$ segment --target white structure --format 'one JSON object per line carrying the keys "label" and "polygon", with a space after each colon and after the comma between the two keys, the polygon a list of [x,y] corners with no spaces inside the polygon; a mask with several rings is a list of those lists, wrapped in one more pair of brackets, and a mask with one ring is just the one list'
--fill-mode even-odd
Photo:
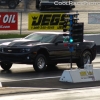
{"label": "white structure", "polygon": [[84,69],[78,69],[64,70],[65,71],[61,74],[63,75],[61,76],[59,81],[64,82],[70,82],[74,83],[83,82],[96,81],[100,81],[100,69],[99,68],[95,69],[97,68],[93,69],[93,65],[91,64],[86,64],[84,67]]}
{"label": "white structure", "polygon": [[2,87],[2,83],[0,81],[0,87]]}

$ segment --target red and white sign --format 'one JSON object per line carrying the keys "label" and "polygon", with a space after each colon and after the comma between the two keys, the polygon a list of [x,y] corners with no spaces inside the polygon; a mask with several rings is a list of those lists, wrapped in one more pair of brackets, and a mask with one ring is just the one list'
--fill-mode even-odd
{"label": "red and white sign", "polygon": [[0,30],[17,30],[18,28],[18,13],[16,12],[0,12]]}

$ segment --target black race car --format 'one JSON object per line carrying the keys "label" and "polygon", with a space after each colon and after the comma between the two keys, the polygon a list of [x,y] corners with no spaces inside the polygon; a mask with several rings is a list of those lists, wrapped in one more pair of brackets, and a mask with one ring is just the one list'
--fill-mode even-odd
{"label": "black race car", "polygon": [[[9,70],[11,67],[13,63],[19,63],[28,64],[32,64],[34,67],[35,71],[40,72],[40,71],[44,71],[47,67],[52,67],[57,65],[55,64],[62,63],[70,63],[70,61],[71,53],[69,49],[70,44],[68,41],[65,46],[65,44],[62,32],[35,32],[31,34],[22,39],[18,40],[15,40],[11,42],[6,42],[1,44],[0,47],[0,55],[1,67],[5,70]],[[95,59],[96,55],[96,46],[95,42],[91,41],[88,41],[84,40],[84,42],[74,42],[73,45],[74,49],[72,53],[72,62],[77,64],[78,68],[84,68],[84,64],[89,64]]]}
{"label": "black race car", "polygon": [[72,10],[72,8],[76,8],[74,7],[76,6],[68,3],[74,0],[36,0],[36,8],[42,10],[40,11],[52,8],[56,9],[54,8],[59,8],[65,10]]}

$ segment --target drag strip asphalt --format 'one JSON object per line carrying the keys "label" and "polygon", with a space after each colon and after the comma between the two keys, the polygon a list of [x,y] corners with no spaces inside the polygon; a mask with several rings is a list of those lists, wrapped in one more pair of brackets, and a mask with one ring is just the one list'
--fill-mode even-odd
{"label": "drag strip asphalt", "polygon": [[77,83],[61,82],[60,83],[59,78],[46,78],[48,79],[44,79],[30,80],[17,81],[7,82],[2,82],[3,87],[28,87],[43,88],[54,88],[69,89],[76,88],[91,87],[100,86],[100,81],[93,82],[89,82]]}
{"label": "drag strip asphalt", "polygon": [[[35,72],[32,66],[33,65],[26,65],[18,64],[14,64],[10,71],[3,71],[0,67],[0,82],[2,83],[2,87],[29,87],[50,88],[58,88],[67,89],[74,88],[91,87],[100,86],[100,82],[99,81],[97,82],[92,82],[76,83],[60,82],[59,80],[64,70],[69,70],[70,68],[70,64],[58,64],[56,68],[52,69],[47,69],[46,72],[39,73]],[[96,68],[100,68],[100,62],[99,64],[100,56],[100,55],[97,55],[96,59],[93,62],[93,67]],[[76,67],[76,66],[74,63],[73,66],[74,70]]]}

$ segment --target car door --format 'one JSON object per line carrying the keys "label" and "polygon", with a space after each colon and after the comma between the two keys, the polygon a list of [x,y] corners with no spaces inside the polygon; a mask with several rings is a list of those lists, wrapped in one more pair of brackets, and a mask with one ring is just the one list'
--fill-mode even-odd
{"label": "car door", "polygon": [[[68,43],[66,43],[66,46],[65,43],[63,43],[63,40],[64,40],[63,35],[59,35],[54,42],[53,46],[52,45],[51,54],[55,59],[66,59],[67,57],[69,58],[70,55],[69,48],[68,48]],[[62,43],[59,42],[62,41]],[[57,42],[58,42],[58,43]],[[57,43],[57,44],[56,44]]]}

